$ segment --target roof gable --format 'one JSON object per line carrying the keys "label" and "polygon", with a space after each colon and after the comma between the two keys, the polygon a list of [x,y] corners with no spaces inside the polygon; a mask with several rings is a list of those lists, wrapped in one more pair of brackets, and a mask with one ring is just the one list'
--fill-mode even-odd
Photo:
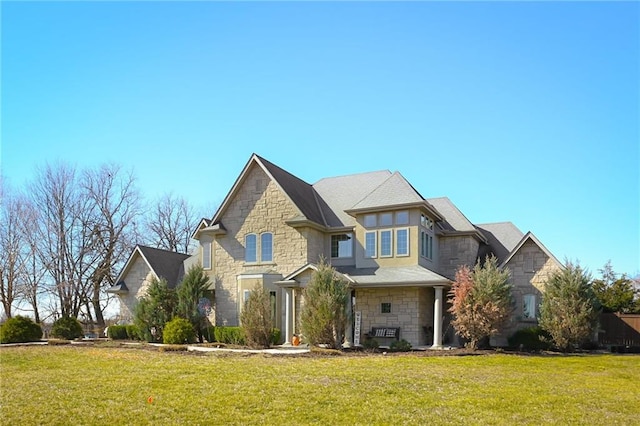
{"label": "roof gable", "polygon": [[522,239],[524,235],[520,229],[510,222],[502,222],[496,223],[480,224],[476,226],[485,236],[492,252],[498,260],[498,264],[504,262],[510,254]]}
{"label": "roof gable", "polygon": [[353,210],[358,210],[371,209],[384,206],[404,205],[424,202],[423,198],[409,183],[399,172],[395,172],[357,203],[350,208]]}
{"label": "roof gable", "polygon": [[214,216],[212,223],[217,223],[244,182],[252,166],[259,166],[264,172],[281,190],[297,209],[303,218],[324,226],[326,226],[326,222],[320,207],[321,201],[311,185],[272,163],[255,154],[252,155]]}
{"label": "roof gable", "polygon": [[190,255],[139,245],[137,245],[134,249],[123,269],[120,273],[116,282],[120,283],[132,265],[134,264],[137,257],[141,257],[155,276],[159,279],[164,278],[170,288],[175,288],[184,274],[184,262]]}
{"label": "roof gable", "polygon": [[554,261],[560,266],[562,266],[562,264],[539,240],[530,230],[520,241],[505,260],[504,260],[500,266],[503,267],[507,264],[524,245],[527,241],[531,241],[535,244],[550,258]]}

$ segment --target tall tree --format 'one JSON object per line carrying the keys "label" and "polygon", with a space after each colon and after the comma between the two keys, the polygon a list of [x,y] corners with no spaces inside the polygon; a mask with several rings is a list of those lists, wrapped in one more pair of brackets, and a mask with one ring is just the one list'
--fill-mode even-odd
{"label": "tall tree", "polygon": [[347,323],[350,319],[347,314],[346,305],[350,295],[350,288],[348,283],[338,277],[334,268],[322,258],[319,264],[304,292],[304,306],[301,313],[300,322],[303,333],[312,344],[326,344],[334,348],[341,348]]}
{"label": "tall tree", "polygon": [[467,266],[462,266],[457,270],[454,282],[449,293],[451,305],[450,311],[454,317],[452,323],[458,334],[470,340],[467,346],[473,349],[477,349],[479,342],[484,339],[496,334],[510,317],[513,309],[513,303],[508,269],[499,269],[497,265],[497,259],[493,256],[486,258],[483,266],[478,261],[472,270]]}
{"label": "tall tree", "polygon": [[157,201],[152,209],[147,216],[147,237],[150,243],[158,248],[181,253],[188,253],[192,247],[192,241],[191,236],[200,219],[196,213],[194,208],[188,203],[186,199],[169,193],[164,195]]}
{"label": "tall tree", "polygon": [[140,298],[135,308],[134,317],[136,324],[146,340],[150,342],[154,341],[163,342],[163,331],[165,326],[173,317],[176,309],[177,299],[175,290],[169,288],[166,280],[162,279],[159,280],[154,278],[151,282],[147,290],[146,296]]}
{"label": "tall tree", "polygon": [[627,313],[635,311],[636,307],[636,292],[634,288],[633,281],[624,274],[620,275],[614,272],[610,259],[600,271],[602,278],[593,281],[593,290],[604,311],[609,312],[616,312]]}
{"label": "tall tree", "polygon": [[550,334],[555,346],[562,351],[572,351],[590,339],[596,326],[599,312],[599,305],[592,288],[590,275],[577,264],[567,261],[564,267],[554,272],[547,280],[540,307],[540,326]]}
{"label": "tall tree", "polygon": [[191,323],[198,335],[200,342],[202,342],[203,336],[202,331],[206,314],[201,308],[201,301],[209,287],[210,283],[209,278],[204,272],[202,266],[191,266],[177,289],[178,304],[176,314],[186,319]]}
{"label": "tall tree", "polygon": [[91,228],[92,248],[95,260],[89,270],[88,281],[91,302],[97,325],[105,326],[103,311],[108,302],[107,294],[104,290],[114,284],[118,269],[126,260],[135,244],[135,222],[140,214],[140,197],[135,185],[135,178],[131,172],[125,173],[121,167],[115,164],[105,164],[94,170],[85,170],[80,183],[82,192],[94,205],[91,220],[88,224]]}

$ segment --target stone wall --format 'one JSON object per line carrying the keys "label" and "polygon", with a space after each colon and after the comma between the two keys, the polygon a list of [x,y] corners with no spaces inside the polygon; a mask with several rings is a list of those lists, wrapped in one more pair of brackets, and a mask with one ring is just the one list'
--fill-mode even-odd
{"label": "stone wall", "polygon": [[463,265],[467,265],[471,267],[475,264],[478,256],[479,242],[472,236],[437,236],[438,243],[439,259],[438,265],[439,267],[438,273],[452,280],[455,278],[455,273],[459,266]]}
{"label": "stone wall", "polygon": [[130,267],[123,279],[130,293],[120,296],[120,314],[123,321],[129,322],[133,322],[134,310],[139,298],[145,296],[148,288],[155,275],[151,271],[147,264],[138,253],[136,259]]}

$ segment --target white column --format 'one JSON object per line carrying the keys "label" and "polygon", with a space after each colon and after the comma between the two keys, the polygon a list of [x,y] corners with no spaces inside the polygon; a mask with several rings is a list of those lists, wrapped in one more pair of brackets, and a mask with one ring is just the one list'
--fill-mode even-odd
{"label": "white column", "polygon": [[285,288],[285,331],[284,329],[285,335],[285,340],[284,345],[291,345],[292,333],[292,311],[293,313],[292,304],[293,299],[292,294],[292,288]]}
{"label": "white column", "polygon": [[352,310],[353,312],[352,305],[352,301],[353,299],[350,290],[346,306],[347,323],[346,325],[345,332],[344,341],[342,346],[345,348],[349,348],[353,346],[352,338],[353,330],[352,323],[353,319]]}
{"label": "white column", "polygon": [[443,314],[442,310],[443,306],[443,286],[435,286],[434,314],[433,337],[433,343],[432,348],[437,349],[442,347],[442,328]]}

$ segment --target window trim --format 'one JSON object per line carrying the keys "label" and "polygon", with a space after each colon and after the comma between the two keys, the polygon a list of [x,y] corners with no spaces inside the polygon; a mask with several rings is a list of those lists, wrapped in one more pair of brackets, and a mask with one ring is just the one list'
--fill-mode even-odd
{"label": "window trim", "polygon": [[[407,227],[403,228],[395,228],[395,255],[398,257],[405,257],[410,256],[410,229]],[[406,243],[404,247],[405,249],[405,253],[399,253],[400,242],[399,244],[400,239],[397,234],[401,231],[406,231]]]}
{"label": "window trim", "polygon": [[[379,237],[380,251],[379,249],[380,258],[386,258],[393,257],[394,253],[394,243],[393,238],[394,234],[393,229],[384,229],[379,231],[380,236]],[[389,234],[389,250],[388,254],[384,254],[383,239],[383,234]]]}
{"label": "window trim", "polygon": [[[377,231],[366,231],[364,235],[365,242],[364,247],[364,257],[367,258],[377,258]],[[372,255],[368,255],[368,241],[367,236],[369,235],[373,235],[373,253]]]}

